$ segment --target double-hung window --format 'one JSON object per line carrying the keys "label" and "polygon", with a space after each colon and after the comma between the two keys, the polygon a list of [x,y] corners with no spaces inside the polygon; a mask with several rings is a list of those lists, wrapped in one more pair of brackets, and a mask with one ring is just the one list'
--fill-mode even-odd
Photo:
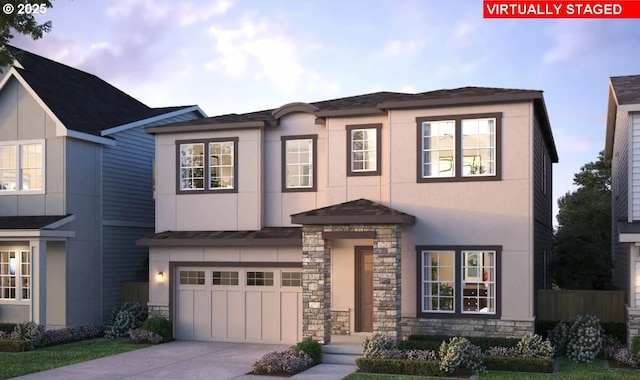
{"label": "double-hung window", "polygon": [[282,136],[282,192],[307,191],[316,191],[316,176],[317,170],[316,166],[317,156],[316,147],[317,135],[306,135],[302,136]]}
{"label": "double-hung window", "polygon": [[434,315],[451,316],[474,315],[486,317],[499,317],[500,310],[498,294],[499,290],[499,277],[500,247],[431,247],[417,246],[419,268],[418,281],[418,316]]}
{"label": "double-hung window", "polygon": [[0,195],[3,192],[14,192],[18,191],[23,192],[44,191],[44,143],[40,140],[38,141],[28,141],[16,143],[0,143]]}
{"label": "double-hung window", "polygon": [[30,300],[31,296],[31,290],[30,285],[31,281],[31,271],[30,250],[0,250],[0,300],[11,300],[15,301],[26,300]]}
{"label": "double-hung window", "polygon": [[501,113],[487,114],[459,115],[417,118],[418,153],[417,160],[418,165],[417,176],[417,182],[499,180],[501,176],[500,168],[500,143]]}
{"label": "double-hung window", "polygon": [[346,127],[347,133],[347,176],[373,176],[380,175],[381,170],[381,136],[380,136],[382,124],[368,124],[366,125],[349,125]]}
{"label": "double-hung window", "polygon": [[178,192],[184,193],[191,192],[216,192],[220,193],[229,192],[237,192],[237,162],[238,138],[230,138],[226,139],[217,139],[202,141],[177,141],[178,159]]}

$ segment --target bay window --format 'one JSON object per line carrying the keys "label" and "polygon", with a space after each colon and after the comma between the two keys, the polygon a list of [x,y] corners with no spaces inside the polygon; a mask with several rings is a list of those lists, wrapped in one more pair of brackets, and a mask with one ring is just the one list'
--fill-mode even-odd
{"label": "bay window", "polygon": [[30,300],[31,296],[30,280],[31,278],[31,271],[30,250],[0,250],[0,300],[13,300],[17,301],[24,300]]}

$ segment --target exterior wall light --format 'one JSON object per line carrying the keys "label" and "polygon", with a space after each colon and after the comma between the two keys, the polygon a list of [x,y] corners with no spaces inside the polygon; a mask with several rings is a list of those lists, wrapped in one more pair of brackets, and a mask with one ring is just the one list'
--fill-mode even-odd
{"label": "exterior wall light", "polygon": [[160,271],[156,274],[156,278],[155,276],[157,282],[163,282],[164,280],[164,273],[161,271]]}

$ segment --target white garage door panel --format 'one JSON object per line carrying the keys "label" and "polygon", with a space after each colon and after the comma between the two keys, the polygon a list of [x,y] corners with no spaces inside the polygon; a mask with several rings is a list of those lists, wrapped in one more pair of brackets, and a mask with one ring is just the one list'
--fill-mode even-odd
{"label": "white garage door panel", "polygon": [[[178,268],[174,278],[178,279],[175,295],[176,335],[177,339],[269,343],[294,343],[301,340],[302,302],[302,286],[292,286],[290,272],[300,272],[300,270],[279,268],[245,268],[185,267]],[[262,274],[255,272],[268,272],[271,279],[260,283]],[[185,284],[180,284],[180,271],[185,271]],[[251,272],[248,280],[246,272]],[[281,272],[286,272],[283,280]]]}

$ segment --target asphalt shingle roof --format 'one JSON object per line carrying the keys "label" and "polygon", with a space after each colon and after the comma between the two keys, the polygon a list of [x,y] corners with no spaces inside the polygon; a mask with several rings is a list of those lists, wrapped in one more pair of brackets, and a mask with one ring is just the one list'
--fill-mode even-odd
{"label": "asphalt shingle roof", "polygon": [[66,128],[80,132],[97,135],[103,130],[136,121],[141,120],[186,107],[175,107],[151,108],[96,76],[37,55],[14,47],[10,47],[23,68],[15,67],[17,71],[42,100],[60,120]]}
{"label": "asphalt shingle roof", "polygon": [[35,230],[44,228],[69,216],[70,215],[64,215],[62,216],[6,216],[0,217],[0,229],[24,229]]}
{"label": "asphalt shingle roof", "polygon": [[611,82],[619,105],[636,104],[640,104],[640,75],[634,75],[628,76],[611,77]]}
{"label": "asphalt shingle roof", "polygon": [[235,231],[166,231],[144,237],[138,240],[138,245],[163,246],[177,245],[182,246],[188,245],[197,246],[238,246],[242,245],[247,246],[251,245],[272,246],[276,245],[287,246],[302,246],[302,231],[301,227],[266,227],[259,230]]}
{"label": "asphalt shingle roof", "polygon": [[415,224],[415,217],[405,213],[366,199],[361,199],[345,202],[291,215],[292,223],[301,224],[342,224],[363,223],[367,224],[372,223],[383,223]]}

